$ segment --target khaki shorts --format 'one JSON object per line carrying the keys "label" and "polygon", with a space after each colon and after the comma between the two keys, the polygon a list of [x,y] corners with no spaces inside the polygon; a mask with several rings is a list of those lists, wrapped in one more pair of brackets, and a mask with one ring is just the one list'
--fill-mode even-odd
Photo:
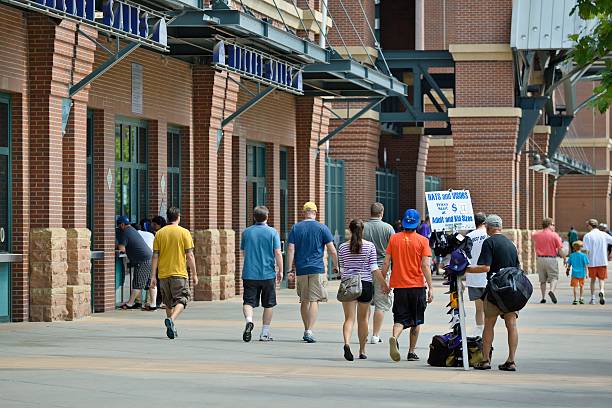
{"label": "khaki shorts", "polygon": [[163,302],[166,307],[174,307],[179,303],[186,307],[191,298],[191,294],[188,285],[187,279],[182,277],[173,276],[168,278],[159,279],[159,288],[162,295]]}
{"label": "khaki shorts", "polygon": [[[487,297],[485,297],[483,305],[485,318],[490,317],[495,317],[499,316],[503,318],[504,318],[504,312],[501,311],[498,306],[493,303],[489,301]],[[515,312],[517,319],[519,315],[518,311],[514,312]]]}
{"label": "khaki shorts", "polygon": [[549,283],[559,278],[559,266],[558,262],[557,257],[540,257],[538,256],[536,260],[536,265],[539,277],[539,283]]}
{"label": "khaki shorts", "polygon": [[392,293],[386,294],[382,293],[379,281],[373,276],[373,281],[374,293],[372,301],[372,305],[373,305],[376,311],[381,311],[385,312],[390,311],[393,303],[392,298]]}
{"label": "khaki shorts", "polygon": [[325,287],[327,283],[323,274],[310,274],[308,275],[300,275],[296,276],[296,285],[297,293],[300,299],[300,302],[327,302],[328,296],[327,291]]}

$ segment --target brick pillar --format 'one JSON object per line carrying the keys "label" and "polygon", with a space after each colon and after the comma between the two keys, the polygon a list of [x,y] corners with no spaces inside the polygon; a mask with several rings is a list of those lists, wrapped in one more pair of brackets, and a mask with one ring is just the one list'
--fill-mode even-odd
{"label": "brick pillar", "polygon": [[296,156],[296,149],[292,147],[287,147],[288,185],[288,227],[289,227],[298,222],[299,211],[297,197],[297,187]]}
{"label": "brick pillar", "polygon": [[270,212],[268,222],[268,224],[278,230],[280,229],[280,155],[279,146],[273,143],[265,143],[266,167],[265,171],[266,177],[266,205]]}
{"label": "brick pillar", "polygon": [[453,129],[453,140],[456,159],[456,172],[457,188],[470,190],[474,208],[502,217],[505,229],[512,229],[516,228],[515,172],[516,168],[514,152],[519,121],[519,117],[452,117],[451,122]]}
{"label": "brick pillar", "polygon": [[[167,126],[166,122],[157,120],[148,120],[148,135],[149,185],[149,214],[154,215],[160,214],[160,210],[162,206],[167,207],[167,188],[168,184],[167,175]],[[162,190],[162,177],[164,181]]]}
{"label": "brick pillar", "polygon": [[[227,289],[231,280],[235,281],[235,268],[221,268],[221,255],[235,252],[235,243],[228,237],[233,234],[228,232],[220,233],[218,229],[225,230],[232,226],[232,145],[233,123],[223,128],[223,135],[219,140],[218,133],[223,119],[235,112],[238,96],[238,86],[228,78],[231,74],[224,72],[219,72],[207,66],[197,65],[193,67],[193,92],[194,200],[194,239],[197,270],[200,282],[194,291],[194,300],[217,300],[221,298],[221,280]],[[230,295],[230,290],[224,289],[224,298]],[[221,236],[225,237],[222,244]]]}
{"label": "brick pillar", "polygon": [[181,223],[183,227],[194,231],[194,196],[193,198],[194,187],[193,176],[194,178],[193,151],[194,147],[191,129],[188,127],[183,127],[180,129],[181,147]]}
{"label": "brick pillar", "polygon": [[558,179],[552,176],[549,176],[548,184],[548,216],[554,220],[556,220],[556,195]]}
{"label": "brick pillar", "polygon": [[[330,142],[330,155],[335,158],[344,160],[345,166],[345,221],[346,225],[354,218],[368,219],[370,206],[376,197],[376,178],[375,174],[378,163],[378,154],[380,131],[380,124],[376,119],[359,119],[335,136]],[[343,122],[334,118],[329,125],[331,130]]]}
{"label": "brick pillar", "polygon": [[12,226],[12,251],[23,256],[22,261],[11,265],[12,295],[12,320],[16,322],[27,321],[29,317],[29,244],[30,218],[29,213],[30,209],[29,194],[29,116],[27,94],[13,94],[11,100],[12,132],[11,136],[12,158],[12,207],[13,215],[20,218],[19,222],[14,222]]}
{"label": "brick pillar", "polygon": [[[63,151],[62,122],[62,99],[66,98],[71,75],[72,60],[75,47],[75,24],[68,21],[57,22],[39,14],[31,13],[28,17],[28,69],[30,123],[36,124],[30,128],[30,142],[33,148],[30,152],[30,201],[36,204],[31,207],[30,216],[32,230],[30,237],[30,320],[39,321],[61,320],[67,317],[66,300],[67,267],[66,258],[66,232],[62,227],[64,202],[63,198],[62,155]],[[67,207],[75,205],[71,202]]]}
{"label": "brick pillar", "polygon": [[232,136],[232,172],[233,176],[232,183],[233,196],[232,205],[232,228],[236,231],[235,240],[235,268],[236,272],[235,277],[235,291],[236,295],[242,294],[242,281],[241,277],[243,262],[240,246],[241,235],[246,226],[246,142],[244,138],[237,136]]}
{"label": "brick pillar", "polygon": [[296,149],[295,153],[296,165],[297,199],[298,213],[304,203],[308,201],[315,201],[319,209],[319,221],[324,217],[324,200],[325,196],[324,185],[324,155],[322,149],[318,148],[317,141],[327,134],[329,119],[324,112],[321,98],[305,97],[298,97],[296,101]]}
{"label": "brick pillar", "polygon": [[528,230],[532,228],[531,219],[531,207],[530,203],[532,191],[531,192],[530,173],[530,162],[528,154],[522,153],[520,157],[518,174],[519,178],[519,229]]}
{"label": "brick pillar", "polygon": [[94,193],[93,230],[93,250],[104,252],[104,258],[93,263],[94,312],[103,312],[115,309],[115,258],[114,254],[115,242],[115,187],[116,183],[115,162],[115,121],[113,112],[106,110],[94,110],[93,115],[93,187]]}

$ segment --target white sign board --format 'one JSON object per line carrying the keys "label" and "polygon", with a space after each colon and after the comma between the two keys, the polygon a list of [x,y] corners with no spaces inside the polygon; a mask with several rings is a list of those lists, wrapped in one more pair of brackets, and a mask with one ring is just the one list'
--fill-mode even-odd
{"label": "white sign board", "polygon": [[143,66],[137,63],[132,63],[132,83],[131,81],[132,89],[131,95],[132,103],[132,113],[139,114],[143,114]]}
{"label": "white sign board", "polygon": [[475,229],[474,217],[470,193],[469,190],[451,190],[447,191],[438,191],[426,192],[426,201],[431,224],[432,231],[447,231],[470,230]]}

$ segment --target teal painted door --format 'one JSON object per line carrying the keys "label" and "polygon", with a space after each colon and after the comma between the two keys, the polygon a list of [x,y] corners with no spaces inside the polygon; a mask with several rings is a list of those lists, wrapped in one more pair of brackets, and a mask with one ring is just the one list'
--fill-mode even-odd
{"label": "teal painted door", "polygon": [[[326,224],[334,237],[334,242],[337,247],[345,238],[345,180],[344,161],[329,158],[326,158],[325,174]],[[328,272],[329,277],[332,278],[331,273],[331,257],[329,257]]]}
{"label": "teal painted door", "polygon": [[398,192],[399,187],[397,174],[388,169],[381,169],[376,170],[376,184],[377,188],[376,193],[376,200],[384,205],[384,211],[383,220],[389,224],[394,225],[395,221],[399,219],[399,214],[400,212],[398,208],[399,204],[398,201],[399,197]]}
{"label": "teal painted door", "polygon": [[247,143],[247,174],[246,197],[247,208],[246,221],[246,225],[249,226],[253,224],[253,209],[257,206],[266,205],[266,196],[265,149],[264,145],[253,143]]}
{"label": "teal painted door", "polygon": [[[0,93],[0,252],[9,253],[11,249],[10,232],[11,227],[10,223],[11,217],[11,173],[10,150],[10,137],[11,131],[10,124],[10,99],[6,96]],[[6,263],[0,263],[0,322],[10,321],[11,289],[10,264]]]}

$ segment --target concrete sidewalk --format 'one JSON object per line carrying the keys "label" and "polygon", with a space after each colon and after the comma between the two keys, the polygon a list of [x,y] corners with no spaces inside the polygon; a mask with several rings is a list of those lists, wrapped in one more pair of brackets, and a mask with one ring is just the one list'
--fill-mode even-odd
{"label": "concrete sidewalk", "polygon": [[[539,304],[539,289],[519,318],[520,343],[517,357],[518,373],[504,373],[496,369],[486,372],[429,367],[426,362],[431,336],[448,332],[445,289],[438,280],[434,303],[428,308],[417,351],[422,361],[393,363],[389,360],[387,343],[367,346],[368,360],[348,362],[342,358],[342,307],[334,300],[320,307],[320,318],[315,330],[316,344],[303,344],[297,299],[293,290],[282,290],[272,326],[273,343],[244,343],[241,339],[243,324],[240,299],[211,303],[192,303],[177,324],[179,338],[173,341],[166,338],[163,326],[163,312],[119,311],[102,314],[76,322],[0,324],[0,407],[165,407],[364,407],[372,406],[395,407],[417,406],[422,407],[610,407],[612,403],[612,309],[610,305],[571,305],[569,285],[565,277],[559,285],[559,304]],[[499,321],[493,361],[495,366],[504,361],[507,350],[504,326]],[[392,321],[388,314],[383,335],[386,341]],[[405,333],[400,339],[403,358],[407,353]],[[258,339],[260,327],[258,309],[254,337]],[[473,308],[468,304],[468,321],[473,322]],[[335,298],[336,283],[330,284],[330,297]]]}

